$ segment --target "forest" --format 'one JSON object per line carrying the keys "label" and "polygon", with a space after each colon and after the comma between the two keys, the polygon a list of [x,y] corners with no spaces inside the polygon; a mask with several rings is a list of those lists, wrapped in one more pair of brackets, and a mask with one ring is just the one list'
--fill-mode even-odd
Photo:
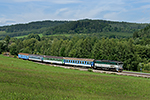
{"label": "forest", "polygon": [[142,29],[139,31],[135,31],[133,34],[133,38],[142,38],[140,37],[150,38],[150,25],[148,25],[148,26],[143,29]]}
{"label": "forest", "polygon": [[[18,39],[7,35],[0,42],[0,53],[6,52],[7,51],[11,53],[12,55],[16,55],[20,52],[25,53],[44,55],[46,55],[68,57],[87,58],[98,59],[115,60],[124,62],[124,70],[140,71],[141,67],[143,71],[150,72],[150,41],[149,34],[150,26],[147,24],[138,24],[122,22],[115,22],[96,20],[95,22],[91,20],[80,20],[82,21],[68,22],[64,22],[59,21],[57,22],[61,25],[52,26],[53,27],[47,29],[47,25],[45,25],[45,30],[43,34],[46,34],[42,37],[35,33],[30,34],[26,37]],[[130,33],[134,35],[131,37],[117,37],[117,31],[120,32]],[[96,33],[105,33],[106,31],[109,32],[116,32],[116,35],[114,37],[109,35],[104,37]],[[65,34],[63,33],[72,34],[78,34],[73,36],[68,37],[64,36],[48,36],[46,35],[59,34]],[[6,27],[4,27],[0,29],[4,31]],[[80,32],[86,34],[84,35],[80,35]],[[22,30],[20,29],[18,28],[18,30]],[[39,26],[40,28],[40,23]],[[26,30],[28,29],[23,29]]]}
{"label": "forest", "polygon": [[[105,35],[107,37],[109,37],[107,34],[108,32],[113,33],[113,32],[121,34],[126,34],[128,33],[133,34],[134,32],[144,28],[149,24],[140,24],[134,23],[122,22],[118,22],[102,20],[98,20],[82,19],[84,20],[70,21],[51,21],[49,20],[45,21],[41,21],[33,22],[25,24],[19,24],[7,26],[4,26],[0,27],[0,40],[4,39],[7,35],[11,37],[21,36],[31,34],[31,33],[38,34],[48,35],[59,34],[88,34],[92,35],[92,36],[96,34],[99,38],[100,37],[102,36],[101,33],[104,33],[103,36]],[[113,36],[110,36],[111,37],[114,37],[115,33]],[[131,37],[127,35],[126,37]]]}
{"label": "forest", "polygon": [[9,51],[12,55],[16,55],[20,52],[33,54],[46,55],[57,56],[68,57],[87,58],[99,59],[114,60],[120,61],[124,62],[124,69],[127,70],[139,71],[141,67],[143,70],[150,71],[150,67],[149,63],[150,59],[150,47],[149,42],[150,44],[150,40],[149,38],[145,39],[145,38],[140,39],[126,38],[122,39],[118,39],[110,38],[112,39],[107,38],[87,37],[80,37],[76,36],[71,38],[60,38],[62,37],[54,38],[44,37],[40,38],[38,35],[34,34],[29,34],[28,37],[23,40],[14,38],[11,38],[7,35],[3,41],[4,42],[0,42],[0,53],[4,52],[5,51]]}

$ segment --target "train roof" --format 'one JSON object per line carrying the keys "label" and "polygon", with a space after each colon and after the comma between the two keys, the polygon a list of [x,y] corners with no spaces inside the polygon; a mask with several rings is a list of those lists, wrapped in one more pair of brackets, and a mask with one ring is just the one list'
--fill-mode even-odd
{"label": "train roof", "polygon": [[42,57],[47,58],[52,58],[59,59],[63,59],[63,57],[53,56],[49,56],[45,55]]}
{"label": "train roof", "polygon": [[39,55],[33,54],[29,54],[29,56],[32,56],[43,57],[43,55]]}
{"label": "train roof", "polygon": [[94,59],[81,58],[75,58],[65,57],[63,58],[69,60],[73,60],[86,61],[92,61],[93,63]]}
{"label": "train roof", "polygon": [[116,63],[124,63],[120,61],[107,60],[95,60],[95,62],[99,62],[97,61],[102,62]]}
{"label": "train roof", "polygon": [[27,53],[18,53],[21,55],[30,55]]}

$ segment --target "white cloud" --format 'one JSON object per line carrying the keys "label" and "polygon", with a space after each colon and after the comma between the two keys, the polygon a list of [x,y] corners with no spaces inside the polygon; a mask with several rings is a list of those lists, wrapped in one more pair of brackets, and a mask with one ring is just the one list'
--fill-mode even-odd
{"label": "white cloud", "polygon": [[150,3],[150,0],[140,0],[138,1],[138,0],[133,2],[138,3]]}
{"label": "white cloud", "polygon": [[58,9],[55,14],[57,15],[68,10],[68,8],[60,8],[62,9]]}
{"label": "white cloud", "polygon": [[149,9],[150,7],[150,5],[143,5],[145,6],[141,6],[140,9]]}
{"label": "white cloud", "polygon": [[77,3],[81,3],[81,1],[79,0],[53,0],[52,2],[59,4],[64,4]]}
{"label": "white cloud", "polygon": [[[32,1],[42,1],[42,0],[13,0],[14,2],[32,2]],[[44,0],[43,1],[44,1]]]}
{"label": "white cloud", "polygon": [[148,18],[149,17],[144,17],[142,18],[137,20],[138,23],[150,23],[150,17]]}
{"label": "white cloud", "polygon": [[15,23],[17,22],[12,19],[0,18],[0,26],[6,25],[17,24]]}

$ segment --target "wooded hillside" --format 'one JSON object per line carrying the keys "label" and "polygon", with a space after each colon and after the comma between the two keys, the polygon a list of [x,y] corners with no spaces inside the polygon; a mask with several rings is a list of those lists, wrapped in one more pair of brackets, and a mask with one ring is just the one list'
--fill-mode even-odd
{"label": "wooded hillside", "polygon": [[133,37],[134,38],[140,38],[138,37],[143,38],[143,37],[146,38],[150,38],[150,25],[148,25],[148,26],[143,29],[142,29],[138,31],[134,32]]}
{"label": "wooded hillside", "polygon": [[[90,34],[96,33],[97,34],[102,33],[102,32],[107,34],[107,32],[112,32],[121,33],[119,32],[126,34],[126,33],[130,33],[132,34],[140,29],[142,29],[148,25],[146,24],[129,23],[125,22],[117,22],[101,20],[97,20],[83,19],[85,20],[71,21],[41,21],[33,22],[26,24],[19,24],[15,25],[7,26],[0,27],[0,39],[4,39],[7,35],[11,37],[21,36],[31,34],[31,33],[38,34],[50,35],[55,34]],[[117,34],[113,34],[116,36],[117,36]],[[100,36],[99,34],[98,36]]]}

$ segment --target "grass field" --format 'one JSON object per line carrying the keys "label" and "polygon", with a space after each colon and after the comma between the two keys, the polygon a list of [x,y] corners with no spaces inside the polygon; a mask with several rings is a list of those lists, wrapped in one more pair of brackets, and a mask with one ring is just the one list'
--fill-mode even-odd
{"label": "grass field", "polygon": [[0,34],[6,34],[6,32],[4,31],[0,31]]}
{"label": "grass field", "polygon": [[[131,37],[134,35],[132,33],[128,33],[118,32],[103,32],[99,33],[92,33],[95,34],[100,34],[98,35],[107,37],[112,36],[125,37]],[[91,34],[85,34],[82,33],[78,34],[60,34],[46,35],[50,37],[53,36],[67,36],[65,37],[74,36],[84,36],[82,37],[87,36],[93,35]],[[27,37],[29,35],[25,35],[21,36],[18,36],[14,38],[19,38],[17,39]],[[37,34],[41,37],[43,37],[43,34]]]}
{"label": "grass field", "polygon": [[29,35],[25,35],[21,36],[14,37],[18,39],[21,38],[27,37]]}
{"label": "grass field", "polygon": [[[18,39],[21,38],[27,37],[29,35],[25,35],[21,36],[14,37]],[[43,37],[43,34],[37,34],[41,37]]]}
{"label": "grass field", "polygon": [[150,100],[150,79],[142,78],[138,77],[124,76],[112,75],[97,73],[81,71],[77,70],[67,69],[45,65],[41,65],[30,61],[13,58],[5,57],[2,55],[0,55],[0,99],[3,100],[58,100],[128,100]]}

